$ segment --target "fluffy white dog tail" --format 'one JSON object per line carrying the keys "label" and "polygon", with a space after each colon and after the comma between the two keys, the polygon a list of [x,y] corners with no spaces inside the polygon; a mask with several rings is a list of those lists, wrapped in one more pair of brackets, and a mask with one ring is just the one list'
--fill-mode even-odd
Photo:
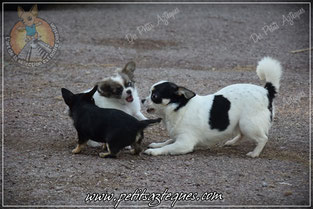
{"label": "fluffy white dog tail", "polygon": [[272,85],[275,87],[275,93],[278,92],[280,84],[280,80],[282,72],[282,68],[280,62],[270,57],[264,57],[263,59],[258,62],[258,66],[257,67],[256,72],[258,76],[261,80],[265,80],[267,84],[266,85],[265,87],[271,84]]}

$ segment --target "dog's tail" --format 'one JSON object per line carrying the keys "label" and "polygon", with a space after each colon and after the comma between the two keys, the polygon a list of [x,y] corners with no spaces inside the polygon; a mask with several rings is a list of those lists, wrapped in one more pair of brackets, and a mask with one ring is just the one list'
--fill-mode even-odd
{"label": "dog's tail", "polygon": [[279,61],[276,60],[269,57],[265,57],[260,61],[259,61],[256,72],[260,79],[266,81],[266,83],[264,87],[268,92],[267,96],[269,101],[268,108],[269,109],[271,113],[270,118],[272,122],[272,119],[274,114],[273,109],[273,100],[275,96],[279,89],[281,75],[282,73],[282,68],[279,62]]}
{"label": "dog's tail", "polygon": [[280,62],[272,58],[268,57],[264,57],[261,61],[259,61],[256,71],[256,72],[258,76],[261,80],[265,80],[266,82],[265,88],[268,90],[269,95],[271,95],[274,97],[277,92],[278,92],[280,84],[280,80],[282,72],[282,68]]}
{"label": "dog's tail", "polygon": [[141,129],[144,129],[150,125],[152,125],[152,124],[161,122],[162,119],[160,118],[156,119],[152,119],[144,120],[139,121],[141,126]]}

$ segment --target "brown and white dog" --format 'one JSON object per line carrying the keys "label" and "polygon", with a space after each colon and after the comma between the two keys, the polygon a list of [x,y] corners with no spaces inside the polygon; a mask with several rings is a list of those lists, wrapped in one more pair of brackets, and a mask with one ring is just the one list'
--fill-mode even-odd
{"label": "brown and white dog", "polygon": [[[144,120],[148,119],[141,113],[141,104],[135,84],[134,76],[134,72],[136,68],[135,62],[131,61],[126,64],[124,68],[116,70],[115,75],[104,79],[97,83],[98,88],[93,97],[97,106],[103,108],[108,108],[117,109],[122,111],[134,117],[139,120]],[[99,146],[99,144],[90,140],[87,145],[94,146]]]}

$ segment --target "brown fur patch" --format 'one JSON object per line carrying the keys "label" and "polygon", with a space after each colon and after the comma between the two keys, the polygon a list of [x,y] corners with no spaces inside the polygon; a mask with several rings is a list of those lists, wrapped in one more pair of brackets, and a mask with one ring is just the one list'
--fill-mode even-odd
{"label": "brown fur patch", "polygon": [[115,98],[120,99],[122,95],[123,90],[123,86],[120,84],[116,82],[111,79],[106,79],[108,80],[101,81],[97,83],[98,87],[98,90],[99,94],[105,97],[111,98]]}
{"label": "brown fur patch", "polygon": [[72,150],[73,155],[74,154],[77,154],[81,152],[81,148],[82,149],[84,145],[82,144],[77,144],[76,148]]}
{"label": "brown fur patch", "polygon": [[134,87],[134,82],[135,82],[134,80],[129,78],[129,76],[123,73],[119,73],[119,74],[122,78],[123,80],[123,84],[125,88],[130,87]]}
{"label": "brown fur patch", "polygon": [[112,153],[106,152],[107,153],[102,152],[104,153],[99,153],[99,157],[103,158],[111,154]]}
{"label": "brown fur patch", "polygon": [[110,151],[109,144],[107,143],[105,143],[105,147],[106,147],[108,152],[105,152],[99,153],[99,157],[103,158],[106,157],[111,154],[111,149]]}
{"label": "brown fur patch", "polygon": [[128,62],[122,70],[120,71],[119,72],[122,77],[124,76],[125,78],[125,75],[129,78],[125,80],[131,79],[129,80],[134,81],[134,72],[136,68],[136,66],[135,62],[131,61],[132,62]]}

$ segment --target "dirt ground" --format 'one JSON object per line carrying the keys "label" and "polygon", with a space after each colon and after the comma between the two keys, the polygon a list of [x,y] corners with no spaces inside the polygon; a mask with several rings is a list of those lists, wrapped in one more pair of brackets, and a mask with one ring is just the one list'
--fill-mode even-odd
{"label": "dirt ground", "polygon": [[[4,108],[3,170],[4,180],[3,201],[4,205],[43,206],[54,206],[59,208],[63,205],[77,207],[113,206],[117,202],[111,201],[85,202],[88,193],[114,194],[117,199],[121,193],[128,193],[146,189],[146,193],[163,193],[166,189],[173,194],[172,199],[160,202],[163,207],[168,207],[175,202],[175,207],[207,207],[217,205],[262,205],[266,206],[289,205],[309,205],[310,156],[309,93],[309,52],[290,53],[292,50],[309,48],[309,5],[222,5],[67,5],[39,7],[39,17],[56,25],[60,36],[60,48],[56,57],[51,60],[46,67],[36,68],[25,68],[13,62],[4,48]],[[265,56],[271,56],[281,61],[284,69],[279,96],[275,99],[276,113],[273,125],[269,135],[269,141],[259,158],[251,159],[245,155],[256,146],[252,142],[244,141],[234,147],[216,147],[210,150],[200,150],[189,154],[177,156],[134,156],[126,150],[121,153],[117,159],[105,159],[97,157],[101,148],[85,148],[81,154],[75,155],[71,153],[77,141],[75,130],[66,112],[66,107],[61,97],[61,88],[65,87],[75,92],[80,92],[92,87],[94,83],[105,77],[112,75],[116,67],[121,67],[133,59],[137,64],[135,75],[140,96],[145,98],[152,84],[160,80],[168,80],[191,89],[201,95],[210,94],[225,86],[236,83],[251,83],[264,86],[255,73],[256,62]],[[150,142],[160,142],[169,138],[163,125],[157,125],[146,130],[143,144],[145,149]],[[175,201],[178,193],[192,193],[198,197],[215,192],[222,195],[223,200]],[[18,20],[17,11],[4,11],[4,35],[8,36],[11,29]],[[148,207],[149,201],[136,201],[121,201],[118,207]],[[291,21],[282,21],[292,12],[296,12],[302,9],[306,12]],[[158,16],[176,11],[175,15],[168,19],[167,25],[164,19],[157,26]],[[124,37],[137,37],[133,44]],[[261,34],[263,39],[255,40],[254,34]],[[156,117],[148,114],[142,110],[147,117]],[[141,31],[144,24],[146,31]]]}

